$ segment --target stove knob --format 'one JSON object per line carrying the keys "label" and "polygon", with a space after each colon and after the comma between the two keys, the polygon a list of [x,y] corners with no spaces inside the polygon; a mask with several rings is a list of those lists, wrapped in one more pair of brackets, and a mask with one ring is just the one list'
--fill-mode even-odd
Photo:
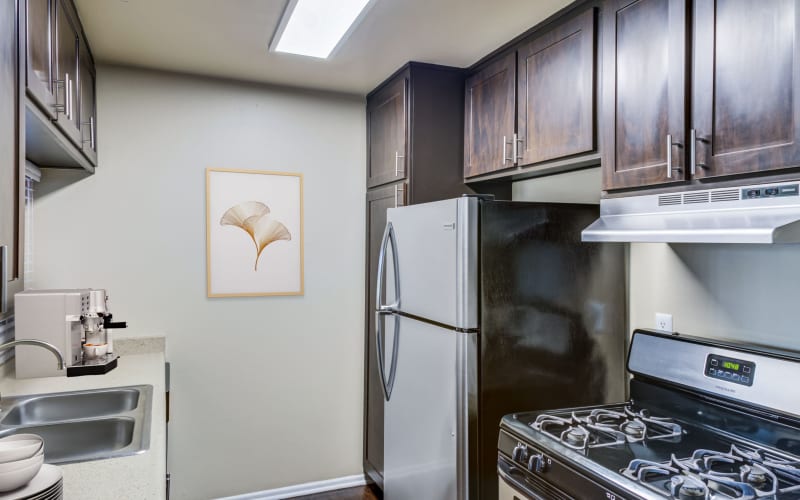
{"label": "stove knob", "polygon": [[546,468],[546,460],[543,454],[536,454],[532,455],[528,461],[528,470],[532,472],[541,473],[545,472]]}
{"label": "stove knob", "polygon": [[516,461],[521,462],[524,464],[528,454],[527,451],[527,446],[521,443],[518,443],[513,450],[512,455],[512,459]]}

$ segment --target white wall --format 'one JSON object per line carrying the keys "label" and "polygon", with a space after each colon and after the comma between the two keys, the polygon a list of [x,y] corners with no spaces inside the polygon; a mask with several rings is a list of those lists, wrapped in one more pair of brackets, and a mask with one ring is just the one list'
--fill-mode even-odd
{"label": "white wall", "polygon": [[687,334],[750,342],[791,349],[800,350],[800,333],[796,314],[800,298],[800,245],[704,245],[630,244],[630,325],[653,327],[655,312],[673,313],[674,330]]}
{"label": "white wall", "polygon": [[[360,473],[362,469],[362,418],[365,149],[365,104],[360,98],[234,83],[105,66],[98,74],[100,167],[94,176],[80,180],[70,172],[47,170],[35,204],[35,286],[40,287],[107,287],[115,318],[130,321],[129,334],[167,334],[167,359],[173,363],[169,455],[173,498],[206,498],[254,491]],[[205,250],[205,167],[217,167],[302,172],[305,177],[305,297],[206,299]]]}
{"label": "white wall", "polygon": [[[800,245],[673,245],[653,244],[631,244],[628,255],[629,303],[629,324],[631,328],[655,328],[655,312],[672,313],[674,330],[687,334],[756,343],[800,351],[800,333],[794,313],[800,302]],[[601,181],[599,168],[518,182],[513,185],[513,199],[532,201],[595,202],[599,199]]]}

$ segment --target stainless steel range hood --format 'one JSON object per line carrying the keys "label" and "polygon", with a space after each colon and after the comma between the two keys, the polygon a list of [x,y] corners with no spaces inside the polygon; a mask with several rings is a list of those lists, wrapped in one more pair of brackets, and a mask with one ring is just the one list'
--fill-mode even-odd
{"label": "stainless steel range hood", "polygon": [[582,232],[582,240],[589,242],[655,242],[678,243],[754,243],[763,244],[786,243],[800,243],[800,182],[779,183],[692,191],[677,193],[646,195],[604,199],[600,201],[601,217]]}

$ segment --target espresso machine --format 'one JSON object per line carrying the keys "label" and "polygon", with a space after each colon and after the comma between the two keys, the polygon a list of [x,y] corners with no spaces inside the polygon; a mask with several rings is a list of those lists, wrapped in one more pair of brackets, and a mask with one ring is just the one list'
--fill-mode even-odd
{"label": "espresso machine", "polygon": [[63,354],[66,370],[57,370],[52,361],[52,354],[44,350],[22,345],[16,347],[16,378],[93,375],[104,374],[116,367],[118,362],[118,355],[114,353],[109,330],[128,327],[125,322],[114,322],[108,307],[108,297],[104,289],[58,289],[54,290],[26,290],[15,295],[15,338],[20,339],[36,339],[51,343]]}

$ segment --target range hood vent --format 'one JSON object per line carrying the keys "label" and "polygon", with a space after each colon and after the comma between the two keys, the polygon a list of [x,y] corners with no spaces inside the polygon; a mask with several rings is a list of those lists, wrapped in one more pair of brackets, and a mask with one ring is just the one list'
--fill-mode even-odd
{"label": "range hood vent", "polygon": [[732,188],[700,190],[681,193],[646,195],[604,199],[600,201],[601,217],[582,232],[582,240],[589,242],[655,242],[678,243],[800,243],[800,182],[756,185]]}

